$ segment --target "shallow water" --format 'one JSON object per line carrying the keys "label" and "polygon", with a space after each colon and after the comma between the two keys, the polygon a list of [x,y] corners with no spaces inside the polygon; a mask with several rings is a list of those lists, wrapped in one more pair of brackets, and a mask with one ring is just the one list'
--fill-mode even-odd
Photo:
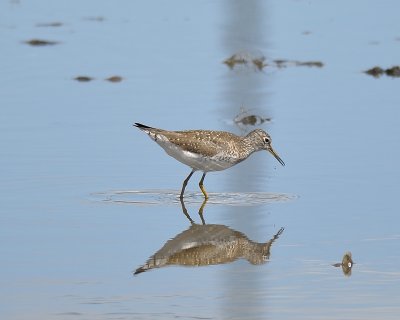
{"label": "shallow water", "polygon": [[[120,190],[118,191],[112,191],[96,193],[92,195],[94,201],[99,201],[107,203],[124,204],[149,205],[175,205],[180,203],[179,195],[181,190],[128,190],[124,191]],[[260,192],[213,193],[210,192],[207,204],[217,204],[235,206],[254,206],[271,203],[278,202],[288,201],[295,198],[295,196],[284,194],[280,194]],[[187,192],[184,197],[185,204],[202,204],[204,200],[204,196],[201,192],[197,193],[191,193]]]}
{"label": "shallow water", "polygon": [[[398,203],[400,120],[398,88],[400,79],[387,76],[375,78],[363,72],[377,65],[385,69],[399,64],[400,53],[398,3],[394,1],[348,2],[293,1],[147,2],[70,1],[65,3],[21,0],[0,3],[0,31],[2,35],[0,143],[1,191],[0,238],[0,313],[2,319],[346,319],[397,319],[400,312],[400,241]],[[195,173],[187,187],[184,210],[177,195],[190,169],[176,162],[140,131],[131,126],[135,122],[175,130],[196,128],[226,130],[242,135],[257,126],[271,133],[274,148],[287,165],[283,168],[269,153],[260,152],[227,171],[208,174],[204,184],[211,197],[205,205],[197,184],[202,175]],[[205,254],[194,251],[195,243],[205,243],[206,252],[215,255],[209,266],[199,265],[181,263],[133,274],[172,239],[182,239],[179,254]],[[247,260],[245,245],[267,243],[284,227],[262,260]],[[349,250],[352,254],[351,276],[335,266]],[[227,243],[232,253],[227,261],[213,250]],[[245,60],[231,67],[223,62],[236,54]],[[26,42],[34,39],[55,42],[51,45],[32,46]],[[227,236],[216,242],[214,227]],[[106,80],[113,76],[120,77],[120,83]],[[89,77],[90,81],[76,81],[76,77]],[[195,229],[195,238],[185,237]]]}

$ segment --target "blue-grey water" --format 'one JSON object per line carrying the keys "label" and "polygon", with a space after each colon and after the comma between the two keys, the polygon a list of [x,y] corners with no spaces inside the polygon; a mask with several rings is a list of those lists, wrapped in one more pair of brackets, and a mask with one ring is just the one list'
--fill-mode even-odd
{"label": "blue-grey water", "polygon": [[[1,59],[0,96],[0,317],[8,319],[398,319],[400,312],[400,224],[398,199],[400,175],[400,78],[383,75],[377,79],[362,72],[377,65],[385,69],[400,64],[400,26],[398,1],[249,1],[36,1],[14,0],[0,2]],[[199,217],[202,197],[197,184],[202,174],[193,175],[186,192],[186,217],[177,196],[190,169],[171,158],[144,134],[131,125],[135,122],[172,130],[200,128],[222,130],[243,134],[255,127],[239,124],[242,118],[255,115],[261,127],[271,134],[274,147],[286,164],[284,168],[267,152],[260,152],[230,170],[208,174],[204,184],[211,197]],[[345,252],[352,252],[351,275],[332,265],[341,262]],[[25,42],[36,39],[57,42],[46,46],[32,46]],[[230,67],[222,62],[236,54],[243,62]],[[149,261],[158,267],[132,275]],[[111,76],[123,77],[119,83],[104,80]],[[80,75],[93,78],[88,82],[73,80]],[[298,65],[314,61],[317,65]],[[257,250],[264,242],[266,250]]]}

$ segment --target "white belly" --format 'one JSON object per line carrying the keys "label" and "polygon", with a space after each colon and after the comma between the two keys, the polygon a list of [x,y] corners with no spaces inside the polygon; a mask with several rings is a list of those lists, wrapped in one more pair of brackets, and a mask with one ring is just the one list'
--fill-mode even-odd
{"label": "white belly", "polygon": [[159,139],[155,141],[172,157],[195,170],[206,172],[214,171],[218,171],[226,169],[238,162],[234,159],[224,156],[218,154],[212,157],[205,157],[195,153],[183,150],[179,147],[166,141],[162,141]]}

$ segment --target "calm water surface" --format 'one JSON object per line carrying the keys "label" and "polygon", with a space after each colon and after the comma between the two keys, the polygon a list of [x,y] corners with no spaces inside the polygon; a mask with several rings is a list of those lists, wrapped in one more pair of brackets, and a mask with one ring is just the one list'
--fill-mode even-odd
{"label": "calm water surface", "polygon": [[[76,1],[60,2],[19,0],[0,3],[0,30],[2,37],[0,143],[1,190],[0,237],[0,313],[2,319],[396,319],[400,313],[400,239],[398,205],[400,115],[398,90],[400,79],[388,77],[373,78],[362,72],[377,65],[385,69],[400,63],[400,27],[397,1],[351,1],[203,1],[198,3],[151,1]],[[204,128],[226,130],[241,134],[254,127],[235,124],[248,115],[267,120],[258,126],[271,133],[274,147],[287,164],[283,168],[266,152],[254,154],[250,159],[227,171],[208,174],[204,183],[212,198],[204,207],[197,184],[201,175],[196,173],[189,184],[183,208],[177,198],[182,182],[191,169],[177,163],[131,124],[137,122],[168,129]],[[355,263],[348,275],[335,266],[349,250]],[[55,45],[33,46],[25,43],[33,39],[56,41]],[[235,54],[245,62],[230,67],[222,62]],[[123,77],[117,84],[104,80],[111,76]],[[94,80],[82,83],[73,79],[81,75]],[[298,66],[311,60],[324,66]],[[254,61],[261,60],[261,69]]]}

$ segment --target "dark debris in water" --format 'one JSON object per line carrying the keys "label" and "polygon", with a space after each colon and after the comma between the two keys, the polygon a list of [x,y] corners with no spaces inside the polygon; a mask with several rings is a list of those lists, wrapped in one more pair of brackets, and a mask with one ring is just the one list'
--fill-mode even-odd
{"label": "dark debris in water", "polygon": [[342,269],[343,274],[346,276],[351,276],[352,268],[354,264],[353,259],[352,261],[352,256],[351,252],[346,252],[343,257],[341,263],[336,263],[331,266],[337,267],[341,267]]}
{"label": "dark debris in water", "polygon": [[385,70],[386,75],[393,77],[400,77],[400,66],[394,66]]}
{"label": "dark debris in water", "polygon": [[230,57],[222,62],[232,69],[237,65],[246,64],[247,64],[252,60],[244,54],[243,54],[237,53],[239,54],[234,54]]}
{"label": "dark debris in water", "polygon": [[93,80],[94,80],[94,78],[87,76],[78,76],[73,79],[80,82],[89,82]]}
{"label": "dark debris in water", "polygon": [[116,76],[112,76],[105,79],[105,80],[113,83],[117,83],[122,81],[123,79],[123,77],[115,75]]}
{"label": "dark debris in water", "polygon": [[374,67],[365,71],[365,73],[374,77],[381,77],[379,76],[383,75],[384,71],[381,67],[377,66],[375,67]]}
{"label": "dark debris in water", "polygon": [[321,68],[325,65],[320,61],[303,61],[291,60],[279,59],[273,61],[278,68],[285,68],[291,66],[301,66],[314,67]]}
{"label": "dark debris in water", "polygon": [[322,68],[325,65],[320,61],[302,61],[281,59],[277,59],[267,63],[265,56],[261,55],[253,55],[249,53],[236,53],[222,62],[231,69],[235,69],[234,68],[241,65],[244,66],[254,67],[256,70],[261,71],[266,67],[269,66],[269,67],[282,68],[290,66],[302,66]]}
{"label": "dark debris in water", "polygon": [[[89,82],[96,79],[96,78],[84,75],[79,75],[81,76],[77,76],[74,78],[73,79],[79,82]],[[122,81],[123,79],[123,77],[115,75],[110,77],[109,77],[104,80],[114,83],[117,83]]]}
{"label": "dark debris in water", "polygon": [[55,41],[53,41],[39,39],[32,39],[24,42],[27,44],[33,46],[46,46],[55,45],[59,43]]}
{"label": "dark debris in water", "polygon": [[247,110],[242,107],[240,112],[234,119],[234,123],[239,126],[239,127],[244,128],[248,126],[256,126],[264,123],[265,122],[269,122],[273,119],[264,117],[256,114],[249,114],[248,110]]}
{"label": "dark debris in water", "polygon": [[102,22],[106,20],[105,17],[101,16],[87,16],[89,17],[86,17],[83,19],[89,21]]}
{"label": "dark debris in water", "polygon": [[390,68],[384,69],[378,66],[376,66],[372,68],[365,71],[364,72],[369,75],[374,76],[372,77],[378,78],[384,74],[391,77],[400,77],[400,66],[394,66]]}
{"label": "dark debris in water", "polygon": [[258,115],[247,115],[249,116],[245,116],[239,119],[235,119],[235,122],[244,125],[251,125],[253,126],[264,123],[265,121],[269,121],[272,119],[268,118],[263,118]]}
{"label": "dark debris in water", "polygon": [[39,23],[35,25],[38,27],[60,27],[64,24],[60,22],[51,22],[49,23]]}
{"label": "dark debris in water", "polygon": [[251,61],[256,68],[260,71],[262,71],[265,66],[266,68],[267,64],[263,61],[265,61],[265,57],[262,57],[258,58],[251,59],[253,60]]}
{"label": "dark debris in water", "polygon": [[297,61],[295,62],[297,66],[301,66],[314,67],[321,68],[325,65],[322,62],[318,61],[307,61],[305,62]]}
{"label": "dark debris in water", "polygon": [[237,65],[242,65],[255,67],[257,70],[262,71],[267,65],[265,62],[266,58],[263,55],[255,56],[248,53],[236,53],[227,59],[222,62],[227,65],[230,69],[234,69]]}

